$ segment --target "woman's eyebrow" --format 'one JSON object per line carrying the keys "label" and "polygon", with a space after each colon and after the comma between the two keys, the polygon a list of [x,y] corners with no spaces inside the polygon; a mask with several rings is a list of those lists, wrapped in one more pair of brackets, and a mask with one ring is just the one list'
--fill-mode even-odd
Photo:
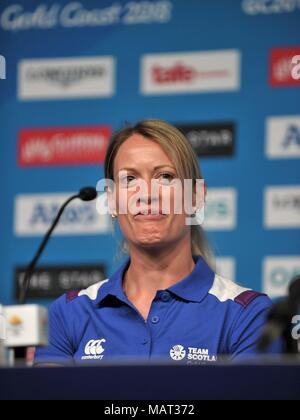
{"label": "woman's eyebrow", "polygon": [[[131,167],[124,167],[119,170],[119,172],[124,171],[126,171],[130,172],[128,171],[138,172],[137,168]],[[176,170],[176,168],[168,164],[164,165],[162,165],[156,166],[152,169],[157,170],[159,169],[168,167],[174,169],[172,170]]]}

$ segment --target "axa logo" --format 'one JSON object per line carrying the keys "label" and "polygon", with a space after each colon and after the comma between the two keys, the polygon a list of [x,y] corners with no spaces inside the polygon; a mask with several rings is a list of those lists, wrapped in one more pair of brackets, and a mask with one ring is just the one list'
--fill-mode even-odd
{"label": "axa logo", "polygon": [[102,346],[106,341],[103,337],[102,339],[94,340],[90,340],[85,347],[85,351],[84,349],[85,355],[80,359],[85,360],[102,360],[104,356],[103,354],[105,350],[106,349]]}
{"label": "axa logo", "polygon": [[[60,208],[72,193],[68,193],[31,194],[29,195],[17,195],[15,202],[15,234],[18,236],[43,236],[56,216]],[[84,203],[79,200],[75,200],[69,207],[63,215],[62,220],[54,235],[70,235],[89,234],[94,235],[110,231],[108,215],[98,215],[95,203]]]}
{"label": "axa logo", "polygon": [[283,142],[283,146],[284,148],[288,148],[293,145],[300,146],[300,130],[299,126],[293,124],[289,126],[288,126]]}
{"label": "axa logo", "polygon": [[6,61],[4,56],[0,55],[0,80],[5,80],[6,78]]}

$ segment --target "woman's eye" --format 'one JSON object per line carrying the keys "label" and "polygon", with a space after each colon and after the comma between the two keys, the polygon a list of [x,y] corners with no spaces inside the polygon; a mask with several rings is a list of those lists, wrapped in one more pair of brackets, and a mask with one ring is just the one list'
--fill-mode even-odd
{"label": "woman's eye", "polygon": [[159,175],[159,178],[160,182],[165,183],[169,183],[175,178],[173,174],[167,173],[163,173]]}
{"label": "woman's eye", "polygon": [[127,177],[123,177],[121,180],[121,184],[124,185],[128,186],[128,185],[132,184],[132,183],[135,179],[135,177],[133,176],[125,176]]}

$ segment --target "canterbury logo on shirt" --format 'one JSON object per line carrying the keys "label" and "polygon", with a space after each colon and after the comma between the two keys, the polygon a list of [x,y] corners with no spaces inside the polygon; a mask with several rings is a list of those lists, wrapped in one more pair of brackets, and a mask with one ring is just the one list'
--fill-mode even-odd
{"label": "canterbury logo on shirt", "polygon": [[107,341],[104,339],[101,339],[97,340],[90,340],[85,347],[85,355],[80,359],[85,360],[102,360],[103,358],[103,354],[105,350],[103,346],[102,347],[102,343],[104,343]]}

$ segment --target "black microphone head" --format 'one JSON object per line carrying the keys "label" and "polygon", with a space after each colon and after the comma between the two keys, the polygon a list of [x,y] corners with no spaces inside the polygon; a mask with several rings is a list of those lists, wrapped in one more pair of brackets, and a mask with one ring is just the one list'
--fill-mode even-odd
{"label": "black microphone head", "polygon": [[82,188],[79,192],[79,198],[83,201],[91,201],[97,198],[97,192],[95,188],[93,187],[84,187],[86,188]]}
{"label": "black microphone head", "polygon": [[293,279],[289,288],[289,294],[291,299],[296,299],[300,300],[300,274]]}

